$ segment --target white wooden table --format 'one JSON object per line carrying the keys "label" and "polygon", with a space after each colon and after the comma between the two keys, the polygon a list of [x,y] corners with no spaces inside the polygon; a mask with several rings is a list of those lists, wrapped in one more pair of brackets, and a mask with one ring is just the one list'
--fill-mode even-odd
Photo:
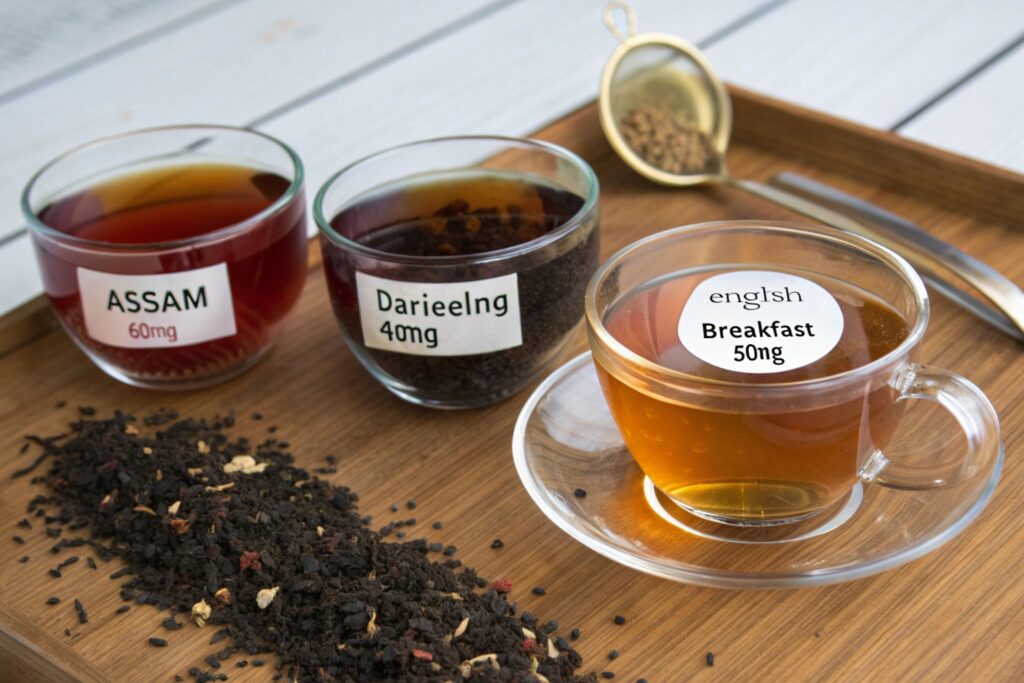
{"label": "white wooden table", "polygon": [[[253,126],[283,139],[297,149],[307,165],[311,194],[333,170],[377,149],[416,138],[469,132],[525,135],[596,97],[598,73],[615,44],[600,22],[604,0],[2,0],[0,11],[0,314],[42,291],[18,206],[23,184],[40,165],[74,145],[126,129],[186,122],[206,122]],[[634,0],[641,30],[674,33],[703,46],[726,81],[1024,172],[1024,94],[1024,1],[1013,0]]]}

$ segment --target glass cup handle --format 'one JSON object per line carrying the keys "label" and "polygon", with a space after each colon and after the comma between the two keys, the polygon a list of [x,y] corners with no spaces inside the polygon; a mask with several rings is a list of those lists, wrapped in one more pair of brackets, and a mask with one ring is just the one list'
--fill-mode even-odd
{"label": "glass cup handle", "polygon": [[901,464],[896,457],[892,461],[879,450],[872,455],[858,474],[863,481],[877,483],[890,488],[906,490],[923,490],[955,485],[971,478],[978,472],[988,469],[1001,452],[1000,431],[998,417],[991,403],[978,387],[959,375],[943,369],[920,365],[910,365],[901,379],[901,392],[898,400],[921,399],[933,401],[944,407],[957,421],[962,429],[967,441],[966,451],[958,460],[921,465]]}

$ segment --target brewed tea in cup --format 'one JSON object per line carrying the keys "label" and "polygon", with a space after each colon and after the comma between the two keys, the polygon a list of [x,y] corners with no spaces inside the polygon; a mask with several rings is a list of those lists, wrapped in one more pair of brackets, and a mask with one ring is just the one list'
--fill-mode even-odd
{"label": "brewed tea in cup", "polygon": [[156,389],[195,389],[221,382],[248,369],[267,353],[281,333],[283,321],[298,301],[308,273],[304,173],[300,158],[283,142],[249,129],[204,125],[182,125],[132,131],[83,145],[48,163],[30,180],[22,196],[22,208],[32,239],[44,291],[56,316],[76,344],[103,372],[127,384]]}
{"label": "brewed tea in cup", "polygon": [[[687,511],[713,521],[743,525],[781,524],[805,519],[843,500],[860,478],[902,488],[932,487],[953,483],[971,475],[992,438],[998,444],[998,422],[990,404],[977,388],[956,375],[914,364],[913,357],[928,320],[927,295],[919,277],[901,257],[865,239],[828,228],[735,221],[682,227],[652,236],[618,252],[594,275],[586,296],[588,331],[601,387],[628,449],[653,484]],[[961,460],[919,470],[891,463],[882,452],[901,419],[905,398],[930,398],[950,407],[968,432],[969,451]]]}

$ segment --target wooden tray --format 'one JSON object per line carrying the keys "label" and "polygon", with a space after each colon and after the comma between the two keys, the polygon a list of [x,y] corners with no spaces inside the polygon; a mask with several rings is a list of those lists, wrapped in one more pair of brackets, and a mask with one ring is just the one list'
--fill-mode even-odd
{"label": "wooden tray", "polygon": [[[147,648],[146,637],[163,634],[158,611],[141,607],[117,617],[118,583],[106,577],[120,565],[114,561],[93,572],[81,561],[55,581],[46,572],[56,562],[40,526],[27,533],[14,527],[36,490],[26,479],[8,480],[31,456],[18,454],[22,433],[58,433],[80,404],[139,413],[164,405],[198,416],[234,409],[240,418],[235,433],[258,435],[277,424],[303,466],[314,466],[327,452],[340,455],[339,472],[331,478],[361,493],[361,509],[379,521],[389,519],[388,505],[416,498],[416,516],[431,538],[459,546],[459,557],[488,576],[511,578],[520,607],[583,631],[578,645],[588,671],[614,670],[617,680],[891,680],[1023,680],[1024,669],[1024,530],[1017,507],[1024,499],[1024,472],[1016,462],[1024,432],[1024,358],[1021,347],[937,296],[921,358],[967,375],[991,397],[1001,415],[1008,457],[1003,480],[992,505],[963,535],[922,560],[876,577],[836,586],[786,591],[727,591],[692,587],[645,576],[606,560],[564,536],[536,509],[517,480],[509,455],[512,427],[527,392],[486,410],[441,413],[404,404],[373,381],[344,347],[328,304],[314,246],[309,283],[279,345],[261,365],[243,376],[213,390],[172,395],[147,392],[120,385],[90,365],[37,302],[0,321],[0,542],[7,549],[0,556],[0,681],[169,681],[216,649],[207,644],[213,631],[188,627],[171,635],[168,649]],[[900,213],[1024,283],[1024,236],[1017,232],[1024,209],[1024,177],[735,89],[736,130],[729,166],[739,176],[762,179],[782,170],[800,171]],[[792,217],[785,212],[727,189],[674,190],[651,186],[618,161],[600,134],[595,108],[590,105],[538,134],[577,151],[595,167],[602,183],[602,241],[605,255],[644,235],[676,225],[719,219]],[[236,669],[230,660],[224,667],[233,681],[267,681],[273,669]],[[89,609],[90,624],[78,625],[70,602],[78,596]],[[43,604],[50,594],[65,599],[55,608]],[[259,424],[246,418],[257,409],[267,417]],[[704,663],[707,650],[716,653],[713,670]],[[611,622],[616,613],[629,617],[624,627]],[[533,585],[546,586],[547,596],[531,595]],[[446,522],[442,532],[428,529],[434,519]],[[605,654],[615,647],[622,657],[610,663]],[[504,550],[489,549],[496,536],[504,540]],[[8,540],[22,531],[25,547]]]}

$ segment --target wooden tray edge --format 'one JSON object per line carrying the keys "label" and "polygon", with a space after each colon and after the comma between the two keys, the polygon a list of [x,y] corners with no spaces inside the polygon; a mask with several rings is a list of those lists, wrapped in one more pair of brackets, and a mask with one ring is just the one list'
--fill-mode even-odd
{"label": "wooden tray edge", "polygon": [[776,152],[924,198],[930,201],[981,216],[1017,230],[1024,229],[1024,175],[921,143],[887,131],[882,131],[776,99],[735,86],[729,86],[734,112],[734,137],[738,141],[770,149]]}
{"label": "wooden tray edge", "polygon": [[39,295],[5,314],[0,320],[0,357],[34,340],[55,328],[58,324],[56,317],[51,312],[43,295]]}
{"label": "wooden tray edge", "polygon": [[73,669],[67,667],[67,662],[61,662],[61,658],[47,652],[48,649],[55,652],[57,648],[52,636],[24,620],[0,602],[0,681],[45,681],[49,683],[106,683],[109,679],[91,665],[70,651],[62,652],[62,657],[72,656],[75,660]]}

